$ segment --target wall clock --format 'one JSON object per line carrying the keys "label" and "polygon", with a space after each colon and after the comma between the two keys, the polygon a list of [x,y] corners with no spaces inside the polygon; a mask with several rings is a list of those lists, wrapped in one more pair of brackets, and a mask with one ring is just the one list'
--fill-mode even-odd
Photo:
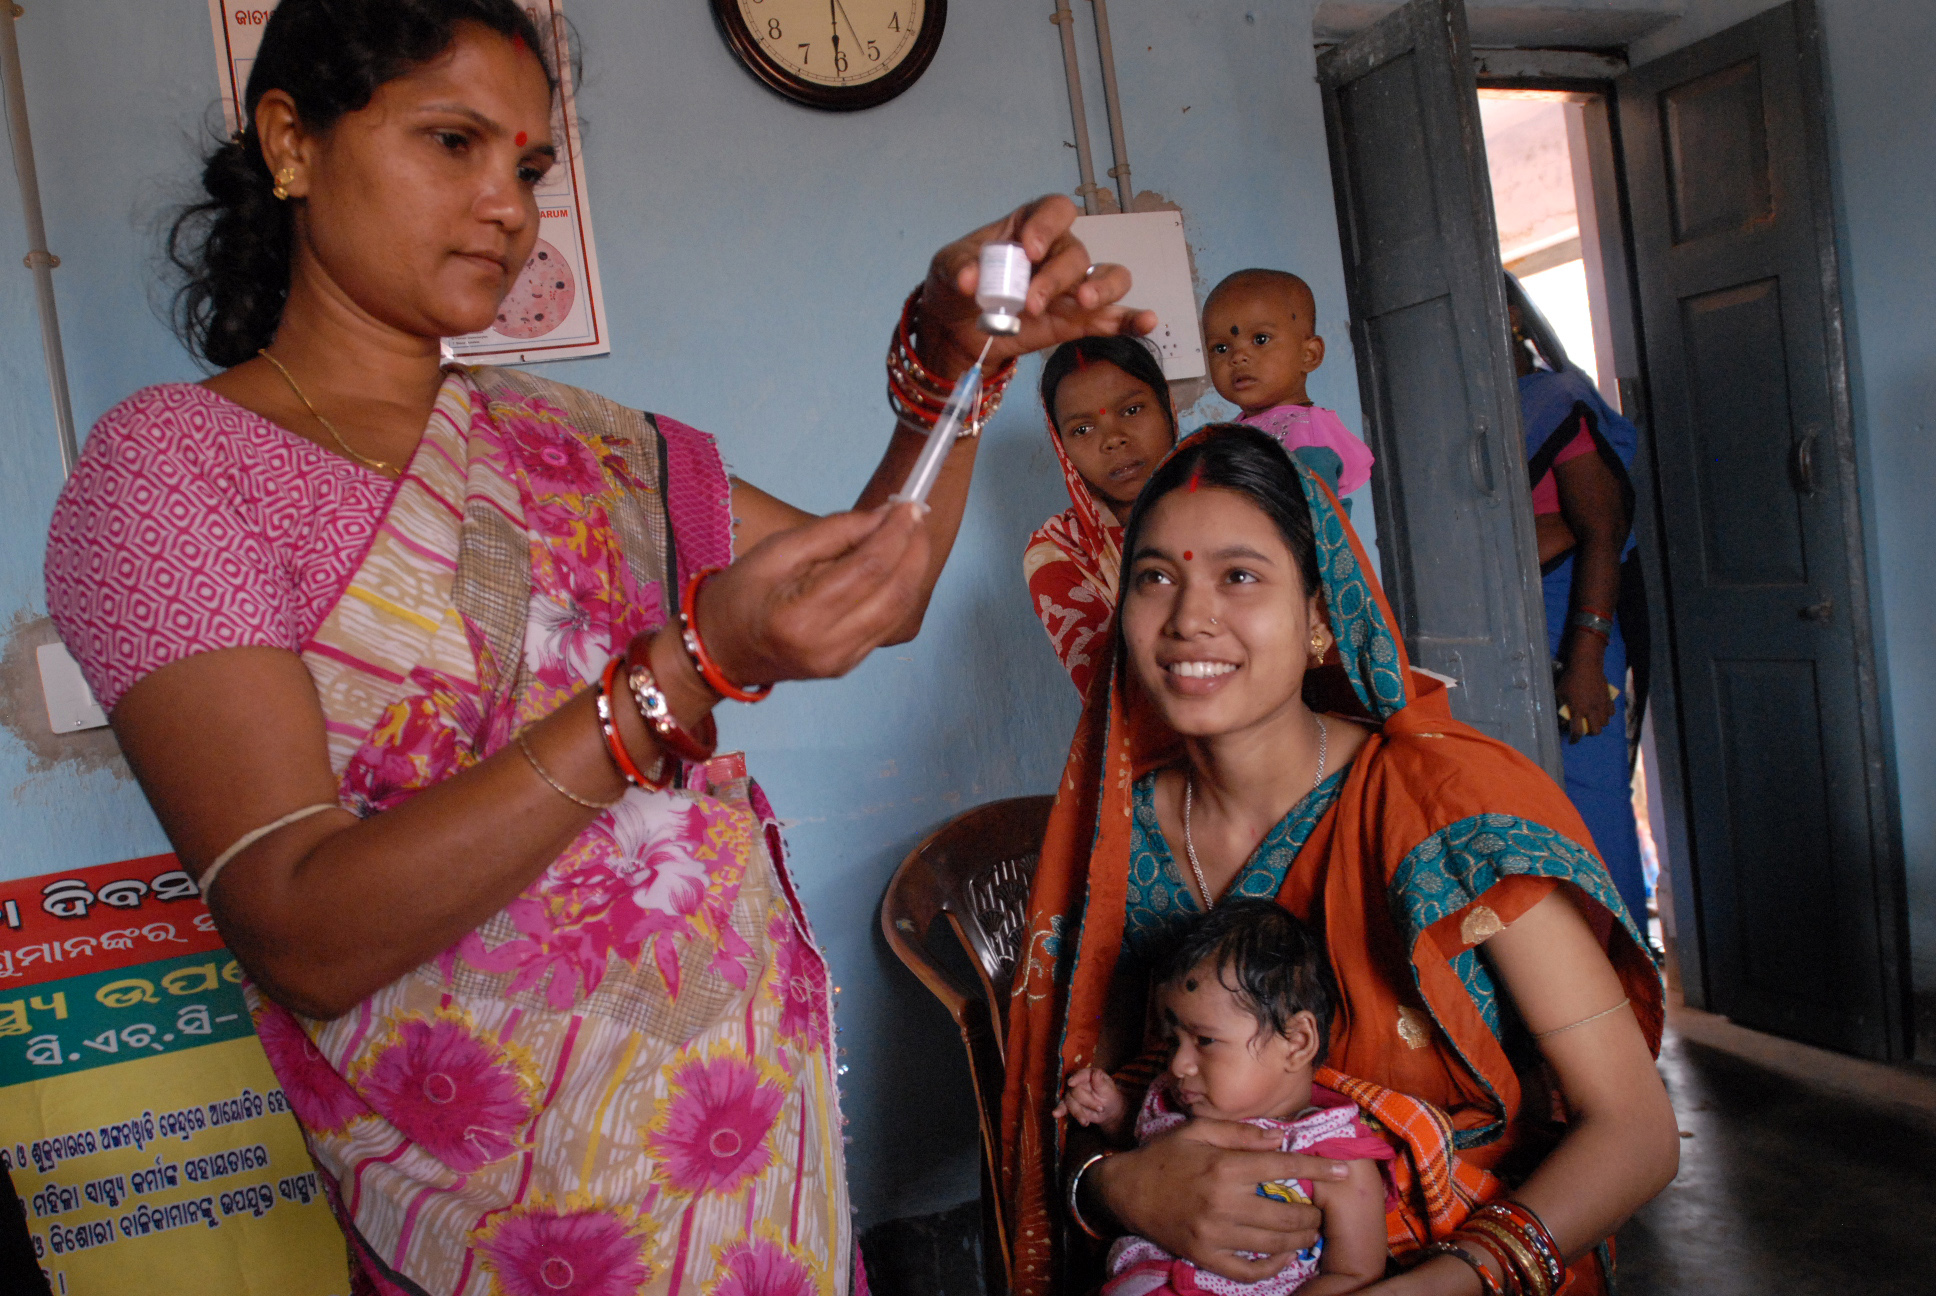
{"label": "wall clock", "polygon": [[712,0],[713,10],[731,49],[758,78],[779,93],[812,107],[840,111],[872,107],[895,97],[917,81],[932,60],[942,36],[947,0]]}

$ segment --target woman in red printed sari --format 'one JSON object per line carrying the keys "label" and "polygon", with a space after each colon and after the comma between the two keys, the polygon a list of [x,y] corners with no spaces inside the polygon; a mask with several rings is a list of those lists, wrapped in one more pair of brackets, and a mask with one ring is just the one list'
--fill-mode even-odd
{"label": "woman in red printed sari", "polygon": [[1274,1273],[1316,1235],[1316,1209],[1258,1195],[1263,1181],[1341,1177],[1344,1165],[1283,1152],[1258,1129],[1198,1119],[1137,1149],[1103,1147],[1053,1115],[1066,1077],[1092,1064],[1139,1091],[1169,1054],[1145,1022],[1149,970],[1190,919],[1230,895],[1272,897],[1324,933],[1342,996],[1321,1083],[1356,1101],[1399,1144],[1397,1204],[1386,1220],[1395,1273],[1367,1292],[1585,1294],[1611,1290],[1608,1236],[1675,1173],[1677,1129],[1653,1060],[1663,1016],[1659,977],[1575,810],[1550,779],[1519,754],[1451,718],[1441,682],[1412,671],[1359,543],[1328,487],[1260,432],[1219,424],[1187,438],[1147,484],[1126,529],[1119,635],[1108,675],[1092,688],[1044,843],[1010,1015],[1002,1161],[1014,1292],[1028,1296],[1093,1287],[1094,1255],[1081,1234],[1135,1233],[1191,1263],[1207,1290],[1225,1294]]}
{"label": "woman in red printed sari", "polygon": [[206,201],[175,230],[190,344],[222,373],[138,392],[99,421],[53,518],[47,565],[49,605],[164,826],[250,979],[258,1031],[346,1231],[356,1291],[413,1294],[848,1293],[859,1280],[844,1179],[826,971],[784,867],[775,817],[738,758],[714,754],[712,712],[723,697],[757,701],[776,681],[842,675],[878,644],[912,636],[960,520],[976,441],[954,449],[927,512],[884,505],[913,462],[944,390],[978,350],[971,265],[986,238],[1016,237],[1038,264],[1024,329],[989,364],[1078,335],[1151,324],[1112,304],[1129,283],[1121,268],[1090,268],[1066,200],[1047,199],[942,250],[910,304],[889,363],[903,421],[855,511],[818,520],[727,476],[710,437],[526,373],[440,364],[439,339],[489,328],[537,240],[536,185],[559,151],[547,44],[514,0],[284,0],[269,20],[247,90],[247,130],[209,157]]}
{"label": "woman in red printed sari", "polygon": [[1150,344],[1133,337],[1084,338],[1058,347],[1045,362],[1039,388],[1051,438],[1072,504],[1033,532],[1022,560],[1030,601],[1057,655],[1081,695],[1107,657],[1116,602],[1122,525],[1143,484],[1176,442],[1176,420],[1159,359]]}

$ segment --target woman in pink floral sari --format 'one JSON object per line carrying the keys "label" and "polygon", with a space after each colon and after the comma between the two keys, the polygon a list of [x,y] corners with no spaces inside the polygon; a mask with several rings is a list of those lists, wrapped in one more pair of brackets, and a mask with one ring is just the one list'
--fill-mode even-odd
{"label": "woman in pink floral sari", "polygon": [[[752,697],[777,681],[841,675],[878,645],[912,636],[961,518],[976,441],[955,449],[926,512],[885,506],[923,441],[901,425],[854,511],[818,520],[727,476],[711,440],[690,428],[521,372],[441,365],[438,340],[491,327],[537,240],[535,187],[559,149],[546,44],[513,0],[284,0],[268,23],[247,91],[248,128],[207,160],[207,198],[175,231],[187,339],[220,374],[142,390],[100,420],[56,509],[46,565],[50,606],[160,818],[251,980],[259,1032],[345,1228],[359,1292],[529,1295],[842,1293],[859,1286],[842,1164],[826,973],[783,864],[774,816],[738,757],[711,757],[709,714],[724,695]],[[1065,199],[1044,199],[942,250],[910,305],[898,363],[950,382],[977,350],[972,264],[983,240],[1016,237],[1039,263],[1025,327],[990,362],[1084,334],[1147,330],[1152,320],[1113,305],[1129,284],[1119,267],[1090,268]]]}

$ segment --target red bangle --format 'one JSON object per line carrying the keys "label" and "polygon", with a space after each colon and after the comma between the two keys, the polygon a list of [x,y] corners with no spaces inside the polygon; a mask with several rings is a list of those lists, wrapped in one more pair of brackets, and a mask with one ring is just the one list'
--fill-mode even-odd
{"label": "red bangle", "polygon": [[642,640],[649,645],[649,637],[642,635],[635,639],[625,655],[627,685],[639,710],[663,748],[684,761],[700,765],[710,759],[718,747],[716,724],[709,713],[702,722],[697,736],[687,731],[671,712],[669,701],[646,661],[639,659],[638,649]]}
{"label": "red bangle", "polygon": [[1421,1258],[1412,1267],[1421,1265],[1441,1255],[1456,1258],[1471,1268],[1478,1276],[1481,1284],[1483,1296],[1504,1296],[1501,1283],[1483,1263],[1461,1247],[1452,1242],[1444,1241],[1427,1245],[1419,1254]]}
{"label": "red bangle", "polygon": [[[913,427],[932,431],[952,394],[954,384],[944,381],[921,361],[913,339],[915,314],[925,287],[917,287],[908,297],[889,345],[887,361],[889,403],[899,419]],[[998,409],[1007,386],[1018,364],[1013,356],[984,377],[980,399],[971,423],[977,432]]]}
{"label": "red bangle", "polygon": [[[654,780],[643,773],[631,756],[618,732],[611,697],[616,676],[622,662],[622,656],[615,656],[604,670],[596,700],[598,717],[609,755],[627,784],[648,791],[664,790],[670,780],[664,777]],[[654,774],[662,776],[666,774],[666,759],[662,752],[654,768]]]}
{"label": "red bangle", "polygon": [[1529,1207],[1512,1199],[1498,1199],[1476,1212],[1477,1217],[1497,1220],[1512,1227],[1522,1241],[1534,1254],[1550,1287],[1556,1291],[1565,1280],[1566,1268],[1563,1255],[1558,1245],[1537,1214]]}
{"label": "red bangle", "polygon": [[1596,616],[1609,621],[1614,621],[1614,614],[1586,605],[1581,605],[1576,611]]}
{"label": "red bangle", "polygon": [[772,684],[743,688],[731,682],[720,669],[705,647],[696,627],[696,603],[700,586],[724,568],[713,566],[699,570],[686,583],[680,600],[679,617],[683,645],[708,686],[721,697],[743,703],[758,703],[771,693]]}
{"label": "red bangle", "polygon": [[[1452,1234],[1449,1241],[1463,1250],[1469,1247],[1491,1257],[1497,1266],[1496,1289],[1500,1296],[1525,1296],[1519,1273],[1512,1258],[1498,1241],[1480,1232],[1463,1229]],[[1482,1263],[1474,1263],[1476,1269],[1486,1269]]]}

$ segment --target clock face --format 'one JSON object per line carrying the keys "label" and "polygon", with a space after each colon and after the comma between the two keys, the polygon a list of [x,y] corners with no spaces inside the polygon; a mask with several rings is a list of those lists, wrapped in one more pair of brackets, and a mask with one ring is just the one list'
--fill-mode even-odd
{"label": "clock face", "polygon": [[945,0],[714,0],[714,9],[736,54],[766,83],[782,93],[813,106],[837,109],[864,108],[887,100],[913,84],[932,59],[945,18]]}

